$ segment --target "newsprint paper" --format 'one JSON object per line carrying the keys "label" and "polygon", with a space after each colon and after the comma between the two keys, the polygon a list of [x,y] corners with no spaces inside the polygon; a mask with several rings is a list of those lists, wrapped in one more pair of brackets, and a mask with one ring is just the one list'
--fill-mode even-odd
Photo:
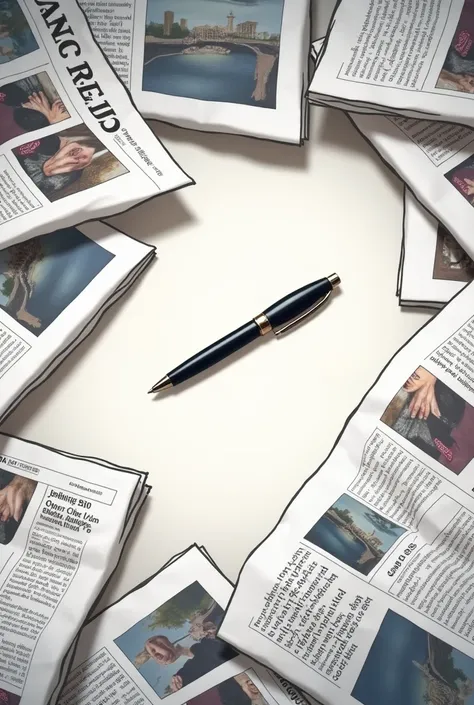
{"label": "newsprint paper", "polygon": [[310,86],[310,95],[328,104],[349,109],[371,109],[414,117],[422,117],[461,123],[474,126],[474,0],[430,0],[401,2],[397,0],[340,0],[335,10],[317,68]]}
{"label": "newsprint paper", "polygon": [[52,2],[45,0],[0,0],[0,246],[123,210],[155,195],[181,187],[192,182],[158,141],[138,113],[127,92],[113,71],[93,38],[84,15],[75,0]]}
{"label": "newsprint paper", "polygon": [[327,705],[468,704],[474,695],[474,309],[474,284],[470,284],[395,355],[348,421],[328,458],[297,494],[274,530],[246,561],[218,636],[272,668]]}
{"label": "newsprint paper", "polygon": [[59,699],[59,705],[89,705],[100,704],[157,705],[166,699],[167,705],[282,705],[309,705],[304,697],[287,681],[248,658],[240,655],[229,645],[215,637],[232,590],[231,586],[210,560],[204,550],[193,546],[168,562],[160,571],[89,622],[80,634],[72,668]]}
{"label": "newsprint paper", "polygon": [[129,289],[155,256],[155,248],[133,239],[101,222],[93,222],[74,228],[64,228],[0,250],[0,383],[2,392],[0,398],[0,421],[4,419],[26,395],[48,377],[53,371],[91,331],[105,311]]}
{"label": "newsprint paper", "polygon": [[9,705],[53,705],[64,680],[72,643],[89,612],[116,566],[149,489],[145,484],[146,474],[99,460],[57,451],[1,434],[0,439],[0,703]]}
{"label": "newsprint paper", "polygon": [[306,137],[306,98],[310,41],[310,0],[274,0],[264,2],[235,0],[80,0],[95,36],[118,74],[130,89],[138,109],[145,117],[159,119],[182,127],[208,131],[240,134],[298,144]]}
{"label": "newsprint paper", "polygon": [[402,306],[421,306],[439,308],[447,302],[474,278],[474,263],[450,233],[431,216],[416,200],[409,190],[405,188],[404,201],[403,251],[401,263],[399,299]]}

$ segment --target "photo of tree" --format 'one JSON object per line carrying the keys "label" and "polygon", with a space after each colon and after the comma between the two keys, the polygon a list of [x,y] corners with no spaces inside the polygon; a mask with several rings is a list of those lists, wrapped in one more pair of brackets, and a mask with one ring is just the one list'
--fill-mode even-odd
{"label": "photo of tree", "polygon": [[182,689],[238,655],[232,647],[216,638],[217,631],[224,615],[224,611],[196,580],[134,625],[113,641],[135,667],[160,698],[164,698]]}
{"label": "photo of tree", "polygon": [[343,494],[324,514],[305,536],[307,541],[321,548],[336,558],[364,575],[368,575],[397,541],[407,530],[391,521],[347,494]]}
{"label": "photo of tree", "polygon": [[474,705],[474,660],[445,642],[429,633],[393,611],[388,610],[376,635],[357,681],[352,691],[352,696],[364,705]]}
{"label": "photo of tree", "polygon": [[175,96],[210,101],[235,103],[276,109],[277,80],[280,49],[280,37],[284,4],[284,0],[218,0],[148,0],[147,9],[142,90]]}
{"label": "photo of tree", "polygon": [[105,266],[114,258],[115,255],[88,238],[76,228],[65,228],[9,247],[0,251],[0,308],[21,325],[36,336],[40,335],[90,283]]}

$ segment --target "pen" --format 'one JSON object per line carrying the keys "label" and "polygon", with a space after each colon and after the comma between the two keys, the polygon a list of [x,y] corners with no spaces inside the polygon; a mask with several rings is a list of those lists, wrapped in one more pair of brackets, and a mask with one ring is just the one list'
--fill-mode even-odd
{"label": "pen", "polygon": [[160,392],[175,386],[189,379],[221,361],[260,337],[272,332],[278,336],[290,330],[322,306],[329,298],[334,288],[339,285],[341,280],[336,273],[309,284],[293,292],[281,299],[258,315],[250,321],[193,356],[172,370],[150,389],[148,393]]}

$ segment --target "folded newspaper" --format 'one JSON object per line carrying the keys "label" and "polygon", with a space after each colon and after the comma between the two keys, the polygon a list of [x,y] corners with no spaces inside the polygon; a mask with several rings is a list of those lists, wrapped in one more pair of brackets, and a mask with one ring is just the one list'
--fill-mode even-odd
{"label": "folded newspaper", "polygon": [[125,235],[100,222],[94,222],[75,228],[61,229],[0,250],[0,383],[3,391],[0,400],[0,421],[4,419],[25,396],[49,376],[53,371],[92,330],[106,310],[127,291],[155,256],[155,248]]}
{"label": "folded newspaper", "polygon": [[59,228],[122,211],[152,196],[184,186],[193,182],[173,160],[140,116],[123,86],[94,40],[83,13],[75,0],[45,1],[3,0],[0,4],[0,246],[5,245]]}
{"label": "folded newspaper", "polygon": [[365,115],[353,112],[348,114],[353,123],[384,160],[406,184],[420,202],[454,237],[461,246],[470,256],[474,258],[474,130],[463,126],[432,121],[376,115]]}
{"label": "folded newspaper", "polygon": [[92,703],[120,703],[158,705],[164,698],[170,704],[215,705],[308,705],[305,699],[289,682],[251,660],[238,654],[232,647],[216,638],[216,633],[222,619],[232,588],[201,548],[194,546],[172,559],[157,573],[89,622],[80,633],[71,670],[59,699],[59,705],[88,705]]}
{"label": "folded newspaper", "polygon": [[474,284],[469,284],[395,355],[349,419],[328,458],[295,496],[275,529],[251,555],[242,570],[218,636],[280,673],[327,705],[358,703],[363,705],[469,704],[474,693],[473,531],[474,527]]}
{"label": "folded newspaper", "polygon": [[401,2],[397,0],[340,0],[334,12],[327,37],[310,88],[310,95],[323,103],[348,110],[371,110],[414,117],[449,121],[474,126],[474,0],[424,0],[420,2]]}
{"label": "folded newspaper", "polygon": [[154,118],[183,127],[214,132],[234,133],[298,144],[307,136],[307,111],[308,59],[310,44],[310,0],[274,0],[267,2],[232,0],[213,2],[206,0],[137,0],[120,1],[80,0],[95,35],[114,68],[130,90],[141,113],[148,118]]}
{"label": "folded newspaper", "polygon": [[405,196],[403,244],[403,251],[400,264],[399,299],[401,306],[419,306],[440,308],[474,278],[474,264],[472,260],[447,230],[442,226],[420,205],[409,191],[405,188]]}
{"label": "folded newspaper", "polygon": [[11,705],[36,705],[54,702],[64,679],[71,646],[81,626],[117,564],[126,541],[149,490],[145,483],[147,474],[99,460],[73,455],[0,434],[0,702]]}

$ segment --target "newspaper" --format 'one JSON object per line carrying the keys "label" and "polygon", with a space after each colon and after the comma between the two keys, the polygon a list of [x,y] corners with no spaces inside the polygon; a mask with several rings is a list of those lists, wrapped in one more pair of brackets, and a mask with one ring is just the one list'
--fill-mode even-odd
{"label": "newspaper", "polygon": [[160,571],[89,622],[81,632],[70,673],[59,700],[59,705],[88,705],[111,702],[150,705],[161,703],[164,698],[169,705],[177,703],[195,705],[308,705],[305,699],[289,682],[239,654],[232,648],[215,637],[232,589],[230,585],[204,551],[194,546],[170,560]]}
{"label": "newspaper", "polygon": [[233,133],[298,144],[307,136],[307,107],[308,65],[310,42],[310,0],[275,0],[268,2],[233,0],[214,2],[207,0],[80,0],[95,36],[118,74],[130,89],[140,112],[146,117],[159,119],[182,127],[214,132]]}
{"label": "newspaper", "polygon": [[33,705],[53,703],[64,678],[69,648],[97,597],[115,567],[149,488],[145,486],[146,474],[98,460],[83,458],[1,434],[0,444],[0,702],[14,705]]}
{"label": "newspaper", "polygon": [[435,220],[415,199],[406,188],[404,199],[404,240],[403,255],[400,267],[400,287],[399,296],[400,304],[404,306],[422,306],[440,308],[474,278],[474,263],[448,231]]}
{"label": "newspaper", "polygon": [[399,117],[348,113],[349,118],[367,140],[378,152],[382,158],[406,184],[420,202],[454,237],[461,246],[470,256],[474,256],[474,130],[463,126],[439,122]]}
{"label": "newspaper", "polygon": [[53,230],[125,210],[155,195],[193,183],[157,140],[134,106],[127,91],[112,70],[89,30],[85,16],[75,0],[48,2],[44,0],[0,0],[0,242],[3,246]]}
{"label": "newspaper", "polygon": [[310,87],[310,94],[325,102],[340,101],[360,106],[364,105],[406,116],[442,120],[474,126],[473,100],[474,96],[474,0],[425,0],[421,2],[398,2],[394,0],[359,0],[340,0],[334,12],[321,56]]}
{"label": "newspaper", "polygon": [[292,500],[276,528],[250,556],[242,570],[218,636],[272,668],[327,705],[461,704],[470,702],[474,693],[473,529],[474,525],[474,284],[469,284],[395,355],[349,419],[328,458]]}
{"label": "newspaper", "polygon": [[2,392],[0,399],[0,422],[4,419],[30,391],[40,384],[91,331],[107,308],[128,290],[144,269],[155,258],[155,248],[127,236],[99,221],[74,228],[61,229],[0,250],[0,381]]}

